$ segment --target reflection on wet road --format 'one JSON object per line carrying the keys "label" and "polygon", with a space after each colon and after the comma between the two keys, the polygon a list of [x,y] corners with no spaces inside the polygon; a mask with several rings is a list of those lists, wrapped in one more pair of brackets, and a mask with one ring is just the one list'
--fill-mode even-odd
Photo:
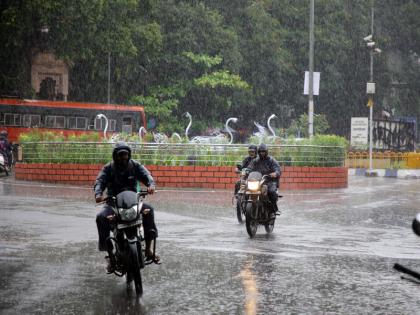
{"label": "reflection on wet road", "polygon": [[93,204],[91,188],[84,188],[17,182],[9,178],[0,178],[0,284],[0,314],[7,314],[228,314],[385,314],[414,314],[420,307],[419,287],[410,282],[402,281],[392,269],[393,262],[397,262],[420,271],[420,239],[411,232],[411,220],[420,209],[420,180],[351,177],[348,190],[286,191],[278,207],[284,212],[278,219],[272,235],[267,235],[261,226],[255,239],[249,239],[244,226],[237,223],[229,191],[192,191],[167,190],[148,197],[147,201],[155,206],[160,238],[157,246],[164,262],[161,266],[147,266],[144,272],[145,295],[140,303],[126,293],[124,280],[104,273],[103,254],[96,251],[97,234],[94,219],[98,209]]}

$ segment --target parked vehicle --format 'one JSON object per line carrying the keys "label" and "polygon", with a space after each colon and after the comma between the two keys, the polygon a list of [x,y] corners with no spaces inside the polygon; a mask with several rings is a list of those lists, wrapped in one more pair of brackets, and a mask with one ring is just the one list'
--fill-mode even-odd
{"label": "parked vehicle", "polygon": [[[111,205],[114,210],[114,215],[109,217],[112,227],[112,234],[107,240],[107,248],[110,260],[114,263],[114,274],[120,277],[126,276],[127,285],[127,289],[131,290],[131,284],[133,281],[137,296],[143,295],[143,289],[141,271],[146,265],[157,261],[153,259],[145,261],[144,248],[142,232],[142,221],[143,213],[141,211],[144,197],[148,194],[147,191],[141,191],[137,193],[130,191],[124,191],[111,199]],[[154,241],[154,245],[153,253],[155,253],[156,241]]]}
{"label": "parked vehicle", "polygon": [[11,163],[11,167],[14,167],[18,159],[18,152],[19,144],[15,143],[13,143],[12,146],[11,155],[12,159]]}
{"label": "parked vehicle", "polygon": [[10,170],[6,162],[6,159],[2,153],[0,153],[0,173],[5,173],[7,177],[9,174]]}
{"label": "parked vehicle", "polygon": [[268,174],[263,176],[260,172],[251,172],[247,177],[244,198],[242,202],[245,209],[245,217],[246,229],[250,237],[253,238],[256,234],[259,225],[264,225],[266,232],[270,233],[274,230],[275,216],[275,211],[268,197],[267,181],[269,178]]}
{"label": "parked vehicle", "polygon": [[[18,141],[20,134],[29,132],[35,129],[42,132],[49,131],[55,133],[61,133],[66,136],[77,134],[77,135],[88,134],[97,134],[102,138],[104,129],[111,136],[113,132],[121,133],[134,134],[138,131],[140,127],[146,127],[146,118],[143,106],[76,102],[55,101],[41,100],[30,100],[15,98],[0,98],[0,128],[8,132],[8,138],[10,142]],[[107,121],[97,116],[101,113],[107,117]]]}

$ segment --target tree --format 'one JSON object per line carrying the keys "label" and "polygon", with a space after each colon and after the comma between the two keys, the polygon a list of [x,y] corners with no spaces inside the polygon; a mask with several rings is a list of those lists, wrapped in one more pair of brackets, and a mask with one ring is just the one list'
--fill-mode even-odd
{"label": "tree", "polygon": [[[181,126],[174,112],[177,109],[180,102],[187,94],[200,93],[206,94],[208,99],[212,106],[206,110],[207,119],[211,120],[212,114],[217,117],[217,113],[221,111],[220,107],[220,103],[225,104],[229,102],[228,99],[223,102],[223,95],[228,95],[228,90],[237,89],[248,89],[249,85],[245,82],[237,75],[232,74],[227,70],[221,70],[210,72],[210,68],[221,64],[222,60],[221,56],[216,56],[212,57],[204,54],[198,55],[191,52],[184,52],[182,55],[186,57],[186,62],[191,62],[197,65],[203,73],[197,78],[191,78],[188,80],[184,80],[167,88],[159,87],[151,88],[148,96],[141,95],[132,97],[131,102],[145,105],[145,112],[155,117],[160,121],[164,123],[158,129],[165,132],[172,131],[181,131]],[[226,92],[219,95],[210,92],[217,89],[219,93],[222,89]]]}
{"label": "tree", "polygon": [[[296,120],[292,121],[290,127],[286,131],[286,135],[294,137],[308,137],[308,114],[304,113]],[[321,135],[326,133],[330,127],[326,117],[324,114],[314,114],[314,135]]]}

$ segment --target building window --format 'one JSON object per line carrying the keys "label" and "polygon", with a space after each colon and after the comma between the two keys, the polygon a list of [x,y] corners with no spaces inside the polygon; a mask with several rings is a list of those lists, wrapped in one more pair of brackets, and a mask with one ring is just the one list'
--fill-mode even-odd
{"label": "building window", "polygon": [[48,128],[61,128],[61,129],[65,128],[65,117],[63,116],[46,116],[45,123],[45,127]]}
{"label": "building window", "polygon": [[16,114],[6,113],[4,116],[4,123],[5,125],[14,126],[21,126],[21,116],[20,114]]}
{"label": "building window", "polygon": [[31,115],[27,114],[23,116],[23,125],[26,127],[40,127],[41,121],[41,116],[39,115]]}
{"label": "building window", "polygon": [[83,129],[83,130],[87,129],[87,118],[85,117],[69,117],[68,120],[68,128],[71,129]]}

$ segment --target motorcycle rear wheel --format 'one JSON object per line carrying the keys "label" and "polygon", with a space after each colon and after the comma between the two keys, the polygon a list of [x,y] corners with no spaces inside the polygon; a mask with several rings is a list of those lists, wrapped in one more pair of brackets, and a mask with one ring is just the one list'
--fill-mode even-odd
{"label": "motorcycle rear wheel", "polygon": [[271,234],[274,228],[275,219],[273,219],[271,220],[263,226],[265,226],[266,233],[270,234],[270,232]]}
{"label": "motorcycle rear wheel", "polygon": [[253,219],[252,218],[253,204],[251,203],[247,203],[246,206],[246,212],[245,216],[246,222],[246,228],[248,235],[249,233],[250,238],[253,238],[256,234],[258,227],[258,221]]}
{"label": "motorcycle rear wheel", "polygon": [[129,264],[127,272],[127,285],[131,279],[134,280],[135,288],[137,296],[142,296],[143,293],[142,280],[140,269],[141,265],[139,258],[137,242],[135,243],[130,243],[128,244],[129,256]]}

